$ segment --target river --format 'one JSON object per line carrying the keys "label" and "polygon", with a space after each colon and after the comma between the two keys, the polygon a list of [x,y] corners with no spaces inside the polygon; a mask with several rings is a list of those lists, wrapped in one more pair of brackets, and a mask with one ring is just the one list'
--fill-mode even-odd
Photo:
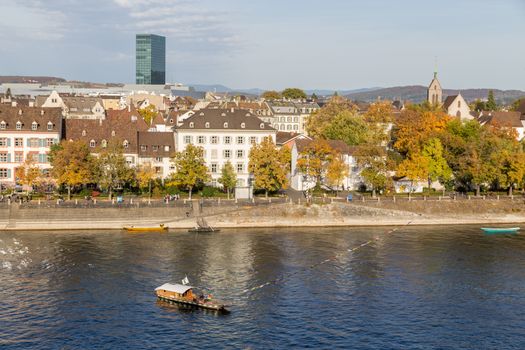
{"label": "river", "polygon": [[[281,229],[224,230],[220,233],[195,235],[180,231],[165,233],[83,232],[0,232],[0,349],[87,349],[194,348],[217,349],[228,348],[253,349],[308,348],[401,349],[521,349],[525,344],[525,240],[523,235],[484,235],[477,227],[406,227],[387,235],[387,228]],[[187,275],[192,285],[207,288],[215,297],[232,303],[232,312],[227,315],[182,309],[156,301],[154,288],[166,282],[178,282]],[[246,290],[277,278],[279,282],[251,291]],[[351,252],[347,251],[373,238],[373,243]],[[313,268],[309,266],[327,259],[331,260]]]}

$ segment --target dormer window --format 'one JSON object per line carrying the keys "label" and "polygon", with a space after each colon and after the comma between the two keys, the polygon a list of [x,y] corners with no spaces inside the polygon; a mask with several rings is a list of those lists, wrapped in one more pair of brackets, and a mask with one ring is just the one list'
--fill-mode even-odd
{"label": "dormer window", "polygon": [[243,123],[245,122],[241,123],[241,128],[244,129],[245,127],[245,123]]}
{"label": "dormer window", "polygon": [[210,128],[210,123],[208,122],[205,123],[205,128]]}
{"label": "dormer window", "polygon": [[124,140],[123,142],[123,146],[126,150],[129,146],[129,142],[126,140]]}
{"label": "dormer window", "polygon": [[224,123],[223,127],[226,128],[228,128],[228,122],[224,122]]}
{"label": "dormer window", "polygon": [[82,136],[86,136],[86,130],[82,130]]}
{"label": "dormer window", "polygon": [[264,129],[264,123],[260,123],[260,128],[263,129]]}
{"label": "dormer window", "polygon": [[53,130],[53,124],[52,122],[48,122],[47,125],[47,130],[49,131]]}
{"label": "dormer window", "polygon": [[31,126],[31,129],[34,131],[36,131],[38,127],[38,123],[35,121],[34,121]]}
{"label": "dormer window", "polygon": [[4,130],[6,129],[6,125],[7,125],[5,121],[1,121],[3,122],[0,122],[0,130]]}
{"label": "dormer window", "polygon": [[194,128],[194,122],[190,122],[189,125],[190,128]]}
{"label": "dormer window", "polygon": [[107,142],[104,138],[101,142],[101,144],[102,148],[106,148],[107,146]]}
{"label": "dormer window", "polygon": [[170,123],[173,124],[174,120],[172,119],[170,119]]}
{"label": "dormer window", "polygon": [[16,130],[21,130],[22,128],[22,123],[19,121],[17,121],[16,126]]}
{"label": "dormer window", "polygon": [[91,140],[89,146],[90,144],[91,149],[92,148],[96,147],[96,141],[95,140]]}

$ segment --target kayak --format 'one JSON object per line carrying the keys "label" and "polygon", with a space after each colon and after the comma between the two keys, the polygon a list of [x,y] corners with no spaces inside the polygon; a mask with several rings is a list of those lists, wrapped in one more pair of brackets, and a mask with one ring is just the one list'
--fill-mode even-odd
{"label": "kayak", "polygon": [[486,233],[492,234],[503,233],[515,233],[521,229],[518,227],[514,227],[512,228],[480,228]]}

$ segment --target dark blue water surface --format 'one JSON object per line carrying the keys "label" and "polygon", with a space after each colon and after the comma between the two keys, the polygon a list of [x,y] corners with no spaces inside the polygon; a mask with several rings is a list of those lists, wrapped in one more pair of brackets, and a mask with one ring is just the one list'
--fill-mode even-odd
{"label": "dark blue water surface", "polygon": [[[478,227],[459,227],[407,227],[388,235],[385,228],[276,229],[228,230],[216,234],[198,235],[181,232],[133,234],[121,232],[0,232],[0,349],[74,349],[207,348],[271,349],[294,348],[400,349],[525,349],[525,240],[522,235],[483,235]],[[153,289],[166,282],[179,282],[186,274],[194,285],[208,288],[215,296],[233,303],[231,315],[220,315],[203,311],[191,311],[157,302]],[[280,277],[280,282],[251,292],[242,291]],[[378,238],[371,244],[351,253],[347,250],[373,238]],[[309,266],[338,254],[337,258],[313,268]]]}

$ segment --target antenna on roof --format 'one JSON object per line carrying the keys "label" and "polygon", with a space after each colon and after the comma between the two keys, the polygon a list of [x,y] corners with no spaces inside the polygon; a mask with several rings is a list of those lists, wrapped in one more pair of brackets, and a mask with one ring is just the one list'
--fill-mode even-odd
{"label": "antenna on roof", "polygon": [[434,74],[434,78],[437,78],[437,65],[438,65],[437,61],[438,59],[436,55],[435,57],[435,63]]}

